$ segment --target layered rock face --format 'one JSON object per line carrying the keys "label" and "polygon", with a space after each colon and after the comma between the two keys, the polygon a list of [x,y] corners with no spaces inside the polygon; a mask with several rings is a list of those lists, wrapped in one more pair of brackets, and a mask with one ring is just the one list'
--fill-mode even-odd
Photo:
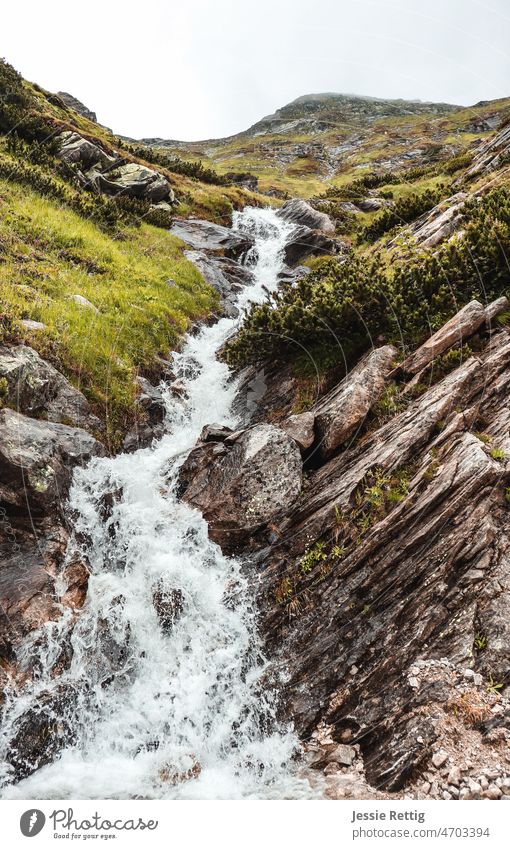
{"label": "layered rock face", "polygon": [[[505,329],[494,330],[494,317],[508,306],[503,298],[486,308],[473,301],[395,370],[395,351],[388,346],[373,351],[336,388],[305,413],[291,415],[278,424],[304,456],[308,468],[301,495],[243,537],[233,523],[224,523],[217,534],[210,498],[219,489],[228,436],[197,446],[184,468],[187,498],[212,519],[211,534],[225,550],[243,550],[251,565],[260,611],[260,625],[269,653],[288,676],[281,707],[307,741],[316,767],[326,769],[331,795],[342,795],[349,768],[328,755],[338,744],[352,746],[351,759],[358,758],[365,785],[355,783],[347,793],[400,792],[407,787],[419,798],[502,798],[509,773],[510,706],[504,694],[510,672],[510,636],[506,614],[510,600],[510,568],[508,530],[510,423],[507,400],[510,383],[510,337]],[[439,381],[434,378],[433,361],[442,352],[472,339],[477,351]],[[369,412],[389,386],[398,403],[383,419]],[[236,463],[236,493],[251,485],[251,465]],[[232,513],[228,485],[222,491],[228,515]],[[255,428],[234,435],[234,443],[247,439]],[[417,372],[422,382],[415,394],[409,388]]]}

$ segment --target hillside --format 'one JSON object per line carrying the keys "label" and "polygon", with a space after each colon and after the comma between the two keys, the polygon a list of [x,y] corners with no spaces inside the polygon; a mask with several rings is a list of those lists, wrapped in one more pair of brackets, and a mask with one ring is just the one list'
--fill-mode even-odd
{"label": "hillside", "polygon": [[[207,167],[191,166],[176,157],[157,157],[152,151],[131,149],[92,119],[94,113],[79,114],[69,104],[80,107],[79,101],[54,95],[24,80],[4,61],[0,65],[0,89],[3,93],[0,109],[0,292],[2,307],[1,339],[8,344],[24,340],[45,356],[85,393],[107,430],[111,447],[117,447],[136,418],[137,374],[156,377],[162,370],[157,361],[166,359],[192,321],[205,317],[218,304],[213,291],[183,253],[184,245],[166,231],[174,216],[194,215],[229,225],[233,209],[264,200],[227,182]],[[101,169],[113,177],[109,182],[100,173]],[[116,173],[122,181],[115,185]]]}
{"label": "hillside", "polygon": [[308,198],[331,187],[339,186],[373,170],[389,171],[441,162],[455,155],[468,154],[478,142],[498,126],[501,117],[509,108],[510,99],[481,103],[465,108],[452,105],[322,94],[301,97],[258,122],[246,131],[230,138],[189,143],[153,139],[145,141],[155,146],[191,159],[196,158],[224,173],[245,171],[257,177],[262,191],[284,197],[293,196]]}

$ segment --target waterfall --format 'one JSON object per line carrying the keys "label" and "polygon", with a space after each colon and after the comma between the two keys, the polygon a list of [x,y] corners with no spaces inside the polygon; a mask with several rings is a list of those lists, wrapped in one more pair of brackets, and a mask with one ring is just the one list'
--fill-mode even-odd
{"label": "waterfall", "polygon": [[[25,646],[26,659],[38,656],[40,675],[5,704],[3,754],[16,720],[47,691],[69,692],[66,718],[74,737],[56,760],[14,785],[4,778],[3,798],[284,798],[310,795],[309,783],[298,776],[293,758],[298,746],[294,733],[276,719],[277,688],[257,637],[256,618],[241,560],[227,557],[209,540],[206,523],[199,512],[178,501],[175,490],[178,470],[206,423],[217,422],[234,427],[239,424],[232,409],[237,383],[214,354],[235,329],[244,308],[278,285],[277,275],[283,268],[283,247],[293,226],[278,218],[271,209],[248,209],[234,215],[233,229],[254,236],[255,244],[247,258],[256,282],[241,292],[239,319],[223,319],[188,336],[182,351],[174,356],[175,372],[186,389],[181,402],[168,393],[167,433],[154,447],[110,458],[95,459],[75,473],[69,501],[74,532],[69,555],[80,551],[91,567],[87,599],[71,633],[72,657],[66,669],[56,678],[48,671],[61,651],[63,638],[69,632],[71,613],[46,626],[44,634],[31,635]],[[156,611],[154,597],[163,598],[175,612],[164,629]]]}

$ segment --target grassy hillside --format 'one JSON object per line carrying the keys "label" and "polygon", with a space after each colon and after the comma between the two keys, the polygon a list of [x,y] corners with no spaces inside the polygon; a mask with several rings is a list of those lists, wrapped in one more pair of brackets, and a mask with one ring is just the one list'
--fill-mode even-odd
{"label": "grassy hillside", "polygon": [[[195,215],[229,224],[233,209],[263,200],[226,182],[213,171],[190,166],[175,157],[156,157],[153,151],[133,151],[103,127],[69,109],[61,99],[22,79],[8,63],[0,62],[0,296],[1,306],[0,337],[9,342],[25,340],[47,358],[87,395],[98,415],[106,422],[110,443],[115,449],[133,421],[137,372],[157,377],[157,359],[176,347],[190,323],[207,315],[215,307],[216,297],[195,268],[183,256],[184,245],[166,231],[169,216],[150,209],[150,203],[130,198],[100,196],[82,189],[74,171],[57,157],[57,136],[67,128],[100,145],[105,152],[120,152],[125,161],[144,162],[167,176],[177,198],[172,215]],[[22,321],[29,319],[45,326],[36,330],[27,330]],[[75,296],[87,299],[95,309],[77,303]]]}

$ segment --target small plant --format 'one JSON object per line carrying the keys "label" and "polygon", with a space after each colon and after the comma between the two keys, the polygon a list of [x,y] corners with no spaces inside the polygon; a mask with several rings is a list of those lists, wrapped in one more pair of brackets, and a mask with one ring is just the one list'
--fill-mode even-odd
{"label": "small plant", "polygon": [[491,437],[487,434],[483,432],[477,432],[474,432],[474,436],[485,444],[489,445],[491,441]]}
{"label": "small plant", "polygon": [[0,408],[4,406],[9,393],[9,386],[7,380],[4,378],[0,378]]}
{"label": "small plant", "polygon": [[277,589],[275,594],[277,603],[282,604],[290,601],[294,593],[294,589],[293,584],[290,578],[284,577],[281,581]]}
{"label": "small plant", "polygon": [[300,562],[301,572],[304,574],[309,574],[316,565],[327,560],[326,545],[325,541],[318,541],[310,548],[306,550]]}
{"label": "small plant", "polygon": [[337,544],[332,547],[331,552],[331,556],[335,559],[339,559],[343,557],[345,553],[345,547],[342,545]]}
{"label": "small plant", "polygon": [[491,694],[498,694],[504,687],[504,682],[500,682],[495,679],[491,673],[489,676],[486,686],[486,691]]}
{"label": "small plant", "polygon": [[477,633],[474,640],[474,645],[477,651],[484,651],[487,646],[487,636],[482,633]]}
{"label": "small plant", "polygon": [[510,504],[510,487],[506,487],[505,492],[505,498],[506,502]]}
{"label": "small plant", "polygon": [[497,461],[501,461],[505,460],[506,456],[505,451],[501,448],[495,447],[490,450],[490,455],[493,459]]}
{"label": "small plant", "polygon": [[398,388],[395,384],[389,384],[377,402],[373,407],[373,413],[379,421],[383,422],[388,420],[398,413],[405,409],[406,403],[400,396]]}

